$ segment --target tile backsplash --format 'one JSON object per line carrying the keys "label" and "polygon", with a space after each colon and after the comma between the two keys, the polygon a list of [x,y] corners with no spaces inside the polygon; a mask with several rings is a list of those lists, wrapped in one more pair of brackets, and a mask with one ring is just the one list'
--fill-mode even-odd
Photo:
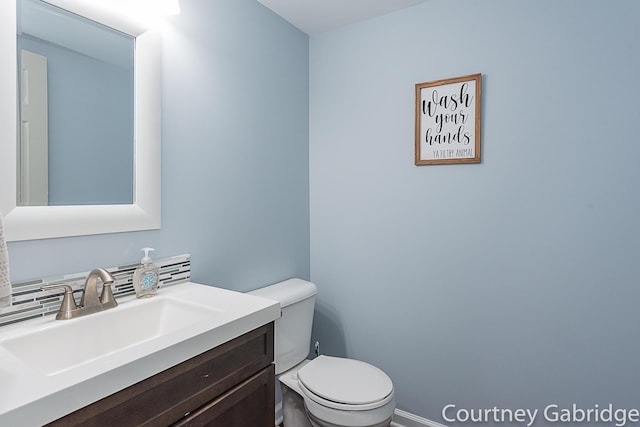
{"label": "tile backsplash", "polygon": [[[74,295],[79,302],[85,280],[89,272],[78,273],[51,277],[12,284],[12,306],[0,309],[0,326],[50,314],[57,312],[62,300],[63,290],[55,291],[40,291],[41,286],[52,284],[63,284],[70,285],[74,290]],[[162,259],[154,259],[154,263],[160,267],[160,288],[190,281],[190,255],[186,254]],[[115,298],[120,296],[131,295],[135,293],[132,282],[133,273],[140,263],[106,268],[113,276],[115,281],[112,287]]]}

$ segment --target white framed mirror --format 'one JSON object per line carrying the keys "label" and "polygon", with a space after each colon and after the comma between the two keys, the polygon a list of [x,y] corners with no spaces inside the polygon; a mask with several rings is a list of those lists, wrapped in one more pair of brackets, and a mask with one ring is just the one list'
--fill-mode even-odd
{"label": "white framed mirror", "polygon": [[[9,241],[15,241],[144,230],[159,229],[161,224],[161,176],[160,171],[161,151],[161,33],[159,29],[144,31],[143,27],[135,22],[74,0],[49,0],[50,3],[135,37],[134,94],[133,204],[47,206],[19,206],[17,192],[18,175],[17,162],[18,108],[16,26],[16,1],[0,1],[0,210],[3,216],[5,238]],[[95,158],[95,173],[106,174],[118,172],[111,169],[111,164],[103,164],[100,158]]]}

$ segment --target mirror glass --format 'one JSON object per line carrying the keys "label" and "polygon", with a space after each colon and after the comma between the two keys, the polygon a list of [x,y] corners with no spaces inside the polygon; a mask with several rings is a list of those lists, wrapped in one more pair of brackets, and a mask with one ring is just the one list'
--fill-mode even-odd
{"label": "mirror glass", "polygon": [[17,206],[133,204],[134,176],[134,37],[65,10],[38,0],[17,0],[17,28],[18,97]]}

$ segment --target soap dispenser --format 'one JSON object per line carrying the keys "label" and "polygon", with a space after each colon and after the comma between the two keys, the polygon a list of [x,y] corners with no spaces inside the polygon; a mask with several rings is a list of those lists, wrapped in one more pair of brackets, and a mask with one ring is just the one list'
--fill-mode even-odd
{"label": "soap dispenser", "polygon": [[149,256],[149,252],[155,250],[152,248],[143,248],[142,250],[145,254],[141,261],[141,265],[135,270],[133,277],[133,284],[137,298],[144,298],[154,296],[157,292],[159,281],[159,267],[153,264],[151,257]]}

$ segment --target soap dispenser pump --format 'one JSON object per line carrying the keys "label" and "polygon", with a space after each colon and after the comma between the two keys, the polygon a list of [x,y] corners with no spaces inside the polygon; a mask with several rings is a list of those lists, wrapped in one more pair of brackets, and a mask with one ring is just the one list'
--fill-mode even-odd
{"label": "soap dispenser pump", "polygon": [[133,284],[137,298],[144,298],[154,296],[157,292],[159,281],[159,267],[154,264],[148,252],[155,250],[152,248],[142,248],[145,254],[141,261],[141,265],[135,270],[133,277]]}

